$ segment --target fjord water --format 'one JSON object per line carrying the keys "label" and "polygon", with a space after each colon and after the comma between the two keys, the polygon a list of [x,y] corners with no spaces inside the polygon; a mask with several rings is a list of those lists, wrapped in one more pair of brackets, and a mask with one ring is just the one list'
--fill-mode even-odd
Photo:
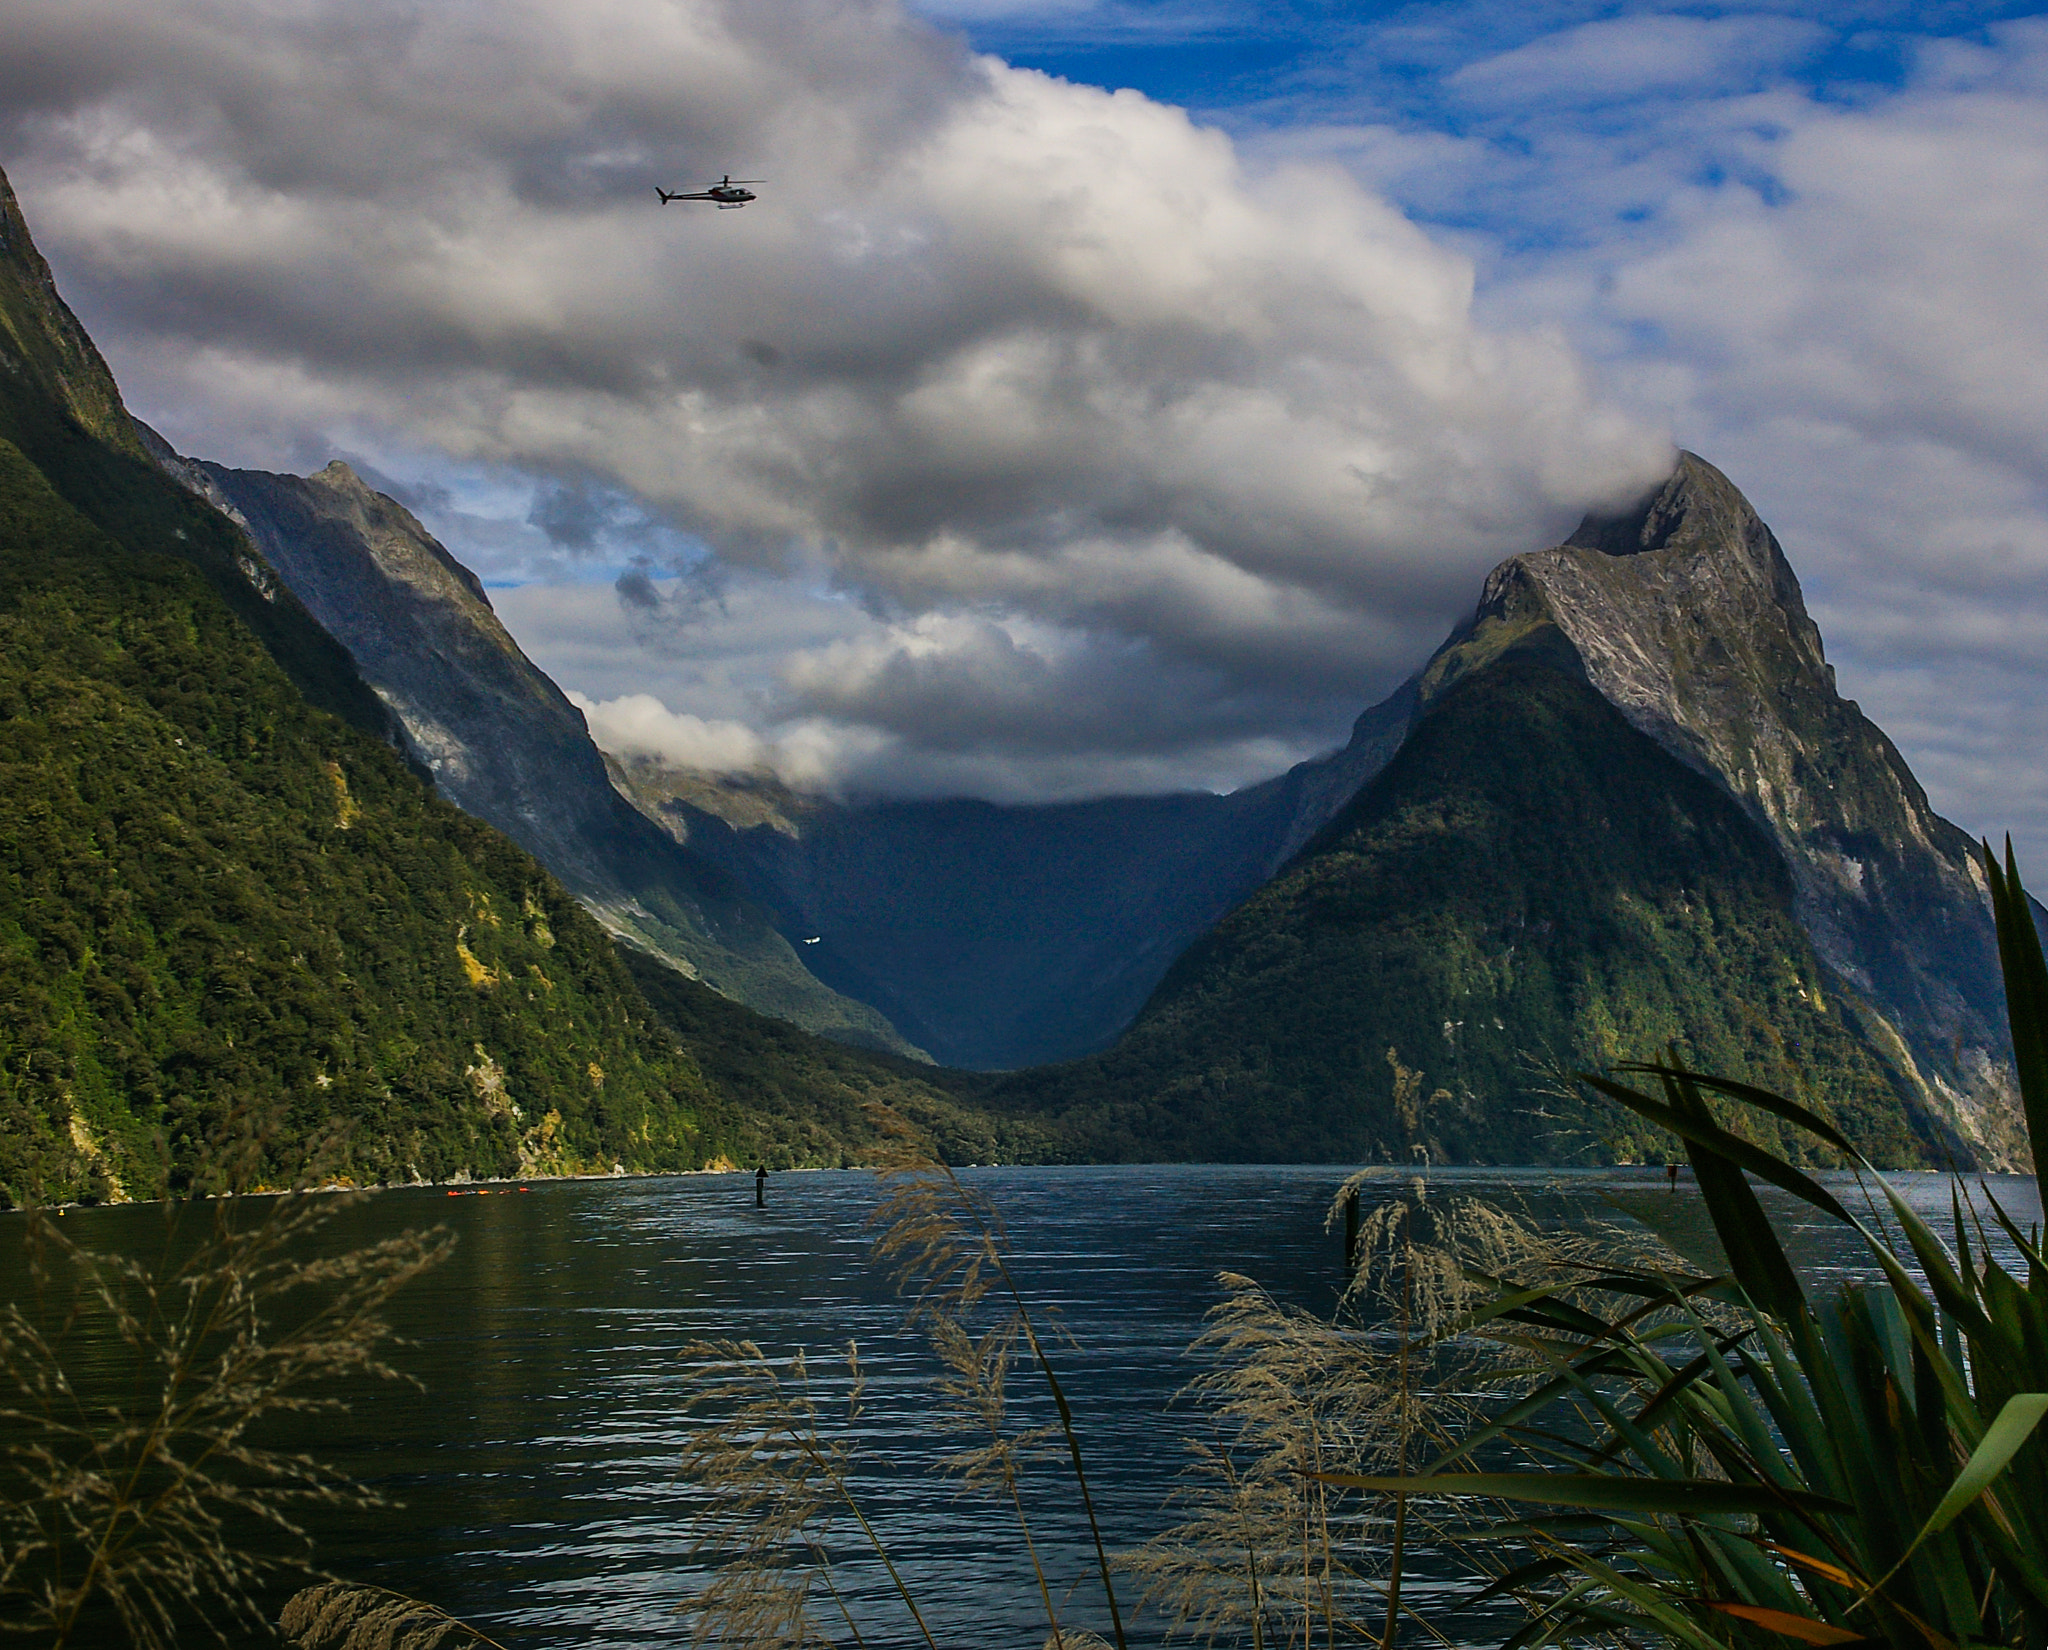
{"label": "fjord water", "polygon": [[[932,1362],[891,1283],[869,1260],[875,1181],[863,1172],[777,1174],[757,1210],[750,1175],[551,1182],[513,1190],[385,1190],[341,1212],[321,1237],[336,1252],[404,1229],[444,1224],[459,1238],[452,1260],[401,1295],[393,1316],[409,1343],[394,1359],[421,1387],[383,1386],[304,1441],[399,1503],[371,1514],[320,1515],[318,1561],[333,1573],[406,1591],[478,1621],[509,1647],[597,1647],[687,1643],[676,1606],[700,1579],[689,1521],[702,1502],[675,1474],[689,1386],[683,1348],[696,1339],[749,1337],[771,1354],[812,1353],[827,1421],[843,1419],[844,1371],[827,1360],[855,1339],[869,1386],[854,1432],[870,1469],[866,1506],[913,1585],[942,1645],[1036,1647],[1045,1636],[1034,1584],[1007,1510],[940,1477],[937,1461],[973,1439],[936,1429]],[[1054,1354],[1074,1408],[1111,1547],[1132,1547],[1171,1520],[1163,1509],[1199,1418],[1171,1398],[1200,1367],[1187,1354],[1226,1270],[1254,1276],[1283,1301],[1326,1313],[1339,1285],[1339,1241],[1322,1222],[1341,1169],[1177,1167],[963,1170],[998,1202],[1012,1234],[1015,1273],[1037,1310],[1054,1311],[1075,1342]],[[1579,1171],[1435,1170],[1429,1185],[1518,1205],[1546,1225],[1647,1217],[1685,1243],[1707,1228],[1690,1186],[1668,1193],[1660,1170]],[[1071,1624],[1106,1628],[1072,1480],[1051,1460],[1025,1481],[1044,1560],[1058,1587],[1074,1586]],[[1863,1271],[1852,1243],[1775,1197],[1802,1267],[1818,1286]],[[153,1209],[77,1211],[65,1223],[72,1238],[142,1252],[162,1225]],[[841,1538],[833,1547],[864,1628],[884,1621],[881,1577]],[[1990,1187],[2022,1221],[2040,1218],[2033,1181],[2003,1177]],[[1931,1216],[1946,1216],[1949,1183],[1936,1175],[1899,1179]],[[0,1274],[13,1289],[22,1272],[17,1220],[0,1223]],[[1020,1373],[1012,1397],[1030,1422],[1052,1419],[1035,1383]],[[870,1644],[909,1644],[910,1633],[882,1625]],[[1133,1642],[1158,1643],[1157,1624],[1138,1622]]]}

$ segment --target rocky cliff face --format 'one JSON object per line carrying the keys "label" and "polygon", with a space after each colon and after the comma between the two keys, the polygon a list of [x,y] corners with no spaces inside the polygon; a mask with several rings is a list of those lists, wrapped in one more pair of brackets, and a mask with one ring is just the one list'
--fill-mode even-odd
{"label": "rocky cliff face", "polygon": [[606,881],[600,846],[614,819],[600,758],[589,741],[580,713],[523,655],[492,609],[481,585],[398,503],[376,492],[339,460],[311,477],[276,475],[181,460],[164,451],[165,465],[244,526],[289,587],[344,645],[403,726],[411,748],[451,801],[513,835],[571,884],[590,888]]}
{"label": "rocky cliff face", "polygon": [[1795,576],[1774,536],[1727,477],[1695,455],[1684,454],[1668,483],[1628,514],[1585,523],[1565,545],[1509,559],[1490,576],[1475,617],[1432,661],[1419,682],[1424,704],[1512,644],[1547,626],[1569,643],[1588,681],[1641,732],[1724,787],[1773,838],[1793,878],[1796,914],[1818,953],[1873,1012],[1868,1031],[1926,1103],[1991,1162],[2009,1156],[2015,1108],[1993,931],[1970,838],[1936,814],[1896,748],[1837,688]]}
{"label": "rocky cliff face", "polygon": [[519,842],[564,882],[607,927],[738,1000],[821,1033],[896,1052],[917,1053],[874,1007],[842,997],[810,975],[767,913],[741,896],[726,876],[663,835],[616,795],[581,716],[554,684],[528,661],[492,610],[483,587],[401,505],[371,488],[341,462],[306,478],[232,469],[182,458],[145,430],[157,463],[244,527],[266,564],[354,658],[356,666],[402,725],[408,747],[451,800]]}

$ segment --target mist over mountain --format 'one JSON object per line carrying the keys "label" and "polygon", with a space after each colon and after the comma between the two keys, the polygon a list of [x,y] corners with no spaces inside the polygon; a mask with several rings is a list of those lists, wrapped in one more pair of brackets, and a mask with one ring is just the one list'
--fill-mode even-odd
{"label": "mist over mountain", "polygon": [[1361,717],[1348,746],[1229,796],[1196,793],[1039,805],[1003,805],[973,799],[841,806],[764,781],[688,773],[643,755],[612,758],[614,782],[648,814],[781,917],[813,972],[842,991],[881,1007],[906,1034],[947,1064],[997,1070],[1063,1059],[1104,1046],[1124,1028],[1183,948],[1274,873],[1389,756],[1406,728],[1412,695],[1405,690]]}
{"label": "mist over mountain", "polygon": [[348,654],[402,726],[406,743],[450,801],[505,832],[543,862],[612,931],[737,1000],[816,1031],[864,1046],[915,1053],[881,1013],[824,987],[807,971],[765,913],[740,896],[728,876],[656,829],[616,794],[579,711],[524,655],[496,616],[481,583],[445,551],[401,504],[375,491],[340,461],[305,479],[182,459],[152,435],[152,453],[168,472],[243,526],[282,580]]}

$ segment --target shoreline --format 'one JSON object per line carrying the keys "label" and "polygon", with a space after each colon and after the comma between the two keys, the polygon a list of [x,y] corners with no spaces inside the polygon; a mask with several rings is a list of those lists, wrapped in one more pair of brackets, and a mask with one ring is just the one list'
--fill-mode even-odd
{"label": "shoreline", "polygon": [[[117,1201],[91,1202],[69,1201],[41,1204],[18,1204],[0,1211],[0,1219],[37,1213],[65,1215],[74,1210],[136,1209],[181,1204],[203,1204],[298,1196],[370,1195],[388,1191],[431,1191],[444,1188],[449,1196],[486,1195],[512,1189],[527,1190],[530,1185],[580,1181],[610,1181],[726,1175],[751,1176],[754,1171],[730,1166],[683,1170],[540,1173],[518,1176],[382,1182],[366,1185],[332,1182],[302,1187],[266,1188],[187,1197],[124,1198]],[[839,1172],[804,1166],[770,1173]],[[851,1165],[852,1169],[866,1169],[868,1165]]]}

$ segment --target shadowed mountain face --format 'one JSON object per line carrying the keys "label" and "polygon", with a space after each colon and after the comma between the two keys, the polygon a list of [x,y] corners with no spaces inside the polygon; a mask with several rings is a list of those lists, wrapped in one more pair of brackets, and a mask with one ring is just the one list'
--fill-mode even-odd
{"label": "shadowed mountain face", "polygon": [[1055,1115],[1084,1156],[1247,1160],[1557,1162],[1637,1159],[1659,1148],[1624,1116],[1575,1098],[1556,1070],[1655,1056],[1675,1042],[1699,1063],[1791,1091],[1830,1111],[1881,1160],[1916,1162],[1943,1139],[1865,1042],[1859,1011],[1814,953],[1794,918],[1792,882],[1770,839],[1712,780],[1689,769],[1634,729],[1583,680],[1554,638],[1529,637],[1439,695],[1391,762],[1306,852],[1182,956],[1133,1027],[1112,1050],[1068,1066],[1002,1078],[989,1093],[1008,1106]]}
{"label": "shadowed mountain face", "polygon": [[966,800],[840,806],[763,784],[680,773],[643,758],[613,759],[614,782],[651,818],[729,873],[751,896],[779,912],[819,978],[884,1010],[903,1032],[945,1063],[975,1069],[1006,1069],[1069,1058],[1105,1046],[1123,1029],[1182,950],[1276,871],[1396,750],[1416,703],[1410,686],[1363,715],[1344,749],[1230,796],[1197,793],[1042,806],[1006,806]]}
{"label": "shadowed mountain face", "polygon": [[311,704],[382,740],[398,737],[393,718],[365,685],[345,652],[249,550],[248,540],[216,511],[167,487],[146,452],[104,359],[57,292],[53,276],[36,247],[7,180],[0,174],[0,432],[63,499],[115,543],[164,550],[193,566]]}
{"label": "shadowed mountain face", "polygon": [[1658,1143],[1612,1114],[1588,1112],[1538,1062],[1576,1069],[1680,1051],[1695,1063],[1793,1094],[1829,1112],[1879,1159],[2025,1167],[1991,924],[1963,833],[1934,816],[1894,747],[1835,688],[1792,572],[1768,531],[1720,473],[1687,454],[1667,486],[1622,520],[1588,522],[1568,545],[1508,560],[1489,577],[1480,606],[1414,682],[1414,716],[1398,753],[1289,865],[1186,953],[1114,1050],[1054,1071],[1017,1074],[990,1091],[1011,1105],[1057,1116],[1086,1155],[1543,1161],[1641,1156]]}
{"label": "shadowed mountain face", "polygon": [[407,744],[451,801],[508,834],[550,868],[612,930],[738,1000],[816,1031],[862,1045],[915,1053],[876,1008],[842,997],[810,975],[766,913],[742,897],[728,876],[664,835],[615,793],[580,713],[526,658],[498,620],[480,584],[401,505],[370,488],[339,461],[304,479],[183,460],[145,431],[160,465],[244,526],[285,585],[352,655],[355,665],[402,724]]}

